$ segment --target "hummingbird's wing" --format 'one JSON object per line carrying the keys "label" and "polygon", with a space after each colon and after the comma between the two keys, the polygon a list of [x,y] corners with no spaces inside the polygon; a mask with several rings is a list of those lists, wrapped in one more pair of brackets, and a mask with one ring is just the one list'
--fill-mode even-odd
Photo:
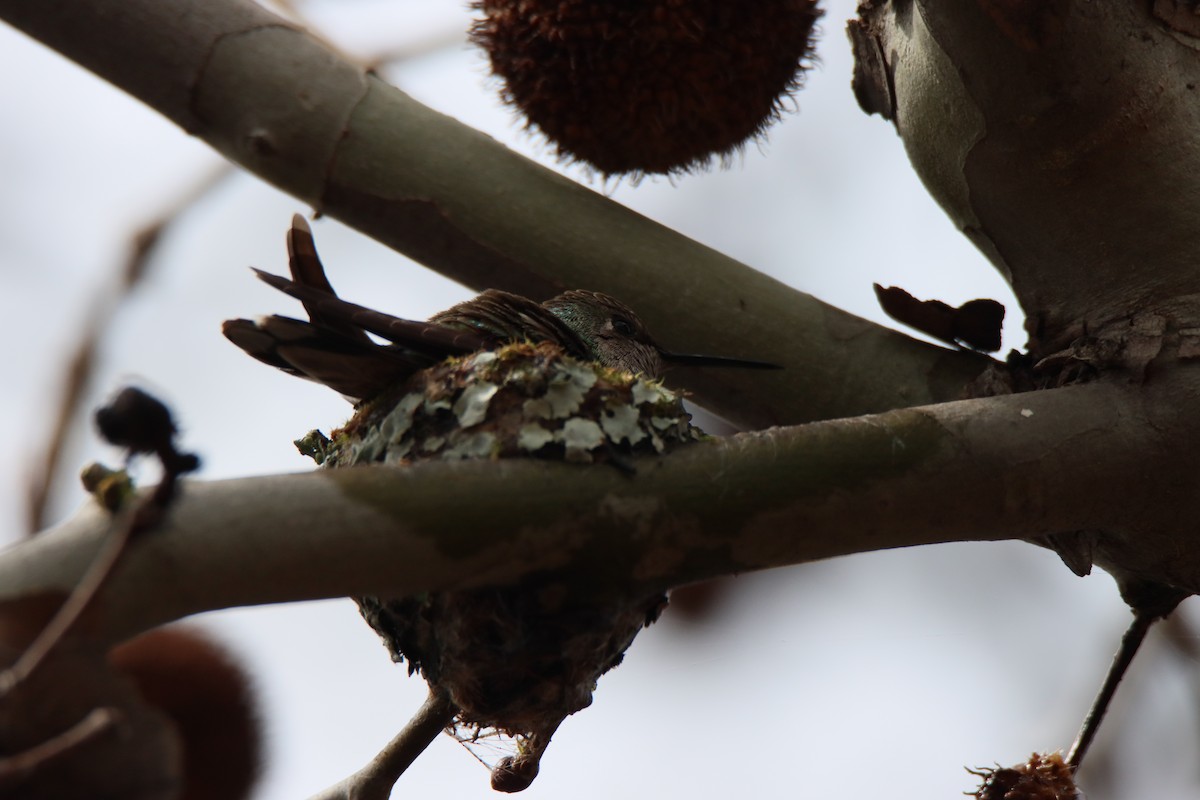
{"label": "hummingbird's wing", "polygon": [[456,305],[431,317],[430,322],[464,331],[473,331],[488,339],[491,347],[504,342],[532,341],[537,342],[548,341],[559,345],[568,355],[584,360],[594,360],[595,355],[578,333],[548,308],[525,297],[500,290],[489,289],[471,299]]}
{"label": "hummingbird's wing", "polygon": [[[286,240],[291,276],[296,284],[309,287],[317,292],[316,296],[337,298],[336,293],[326,276],[323,265],[316,250],[310,226],[301,214],[295,214]],[[302,302],[312,322],[321,324],[350,338],[365,342],[371,341],[363,330],[334,318],[327,318],[322,312],[318,303]]]}

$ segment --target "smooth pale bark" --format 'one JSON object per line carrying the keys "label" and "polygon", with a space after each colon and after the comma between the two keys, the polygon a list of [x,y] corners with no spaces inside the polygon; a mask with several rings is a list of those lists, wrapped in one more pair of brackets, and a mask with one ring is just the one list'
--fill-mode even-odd
{"label": "smooth pale bark", "polygon": [[[880,92],[923,177],[953,216],[1010,274],[1042,338],[1056,346],[1093,323],[1135,329],[1106,343],[1139,353],[1099,367],[1154,361],[1150,384],[1078,389],[1076,405],[1044,434],[1048,442],[1082,424],[1084,432],[1045,457],[1019,434],[1042,423],[1016,423],[988,459],[977,446],[926,474],[886,510],[848,488],[895,486],[875,479],[881,456],[862,457],[856,435],[884,418],[865,418],[741,439],[664,459],[632,482],[647,508],[727,522],[725,537],[757,542],[702,568],[691,562],[637,578],[668,582],[867,549],[957,538],[1058,534],[1095,539],[1095,558],[1116,572],[1195,587],[1191,549],[1181,538],[1192,513],[1195,437],[1188,423],[1197,393],[1184,360],[1200,353],[1188,287],[1194,284],[1192,164],[1198,129],[1176,91],[1191,69],[1194,39],[1180,20],[1167,21],[1146,7],[1070,4],[1000,9],[929,1],[868,6],[867,39],[883,67]],[[785,364],[782,372],[707,375],[696,388],[699,400],[746,425],[849,414],[948,398],[980,367],[980,359],[927,347],[823,306],[526,161],[340,60],[302,32],[244,0],[0,1],[0,15],[116,83],[259,175],[462,279],[543,294],[584,279],[636,303],[663,338],[714,351],[743,352]],[[441,470],[481,480],[468,508],[442,513],[443,525],[484,535],[508,510],[552,527],[580,509],[597,511],[598,495],[617,478],[539,464],[423,465],[401,481],[436,483]],[[230,531],[235,511],[247,520],[249,557],[287,552],[254,540],[285,507],[264,491],[222,517]],[[993,422],[987,408],[1036,407],[1046,398],[1024,396],[922,410],[915,418],[958,419],[964,431]],[[797,476],[778,478],[777,445],[804,441],[791,465],[830,468],[785,512],[764,491],[793,492]],[[737,493],[686,476],[705,454],[723,459],[718,476],[747,456]],[[329,563],[304,566],[303,550],[287,559],[318,595],[362,590],[339,582]],[[575,508],[538,495],[544,479],[592,499]],[[981,519],[953,486],[987,500],[999,485],[1008,499]],[[1131,31],[1144,32],[1129,60],[1103,61]],[[291,588],[276,595],[242,594],[201,604],[268,601],[296,595]],[[1168,192],[1158,146],[1163,146],[1183,194]],[[1114,417],[1100,400],[1113,392],[1132,407]],[[1105,106],[1109,71],[1127,93]],[[16,561],[61,540],[57,535],[29,545]],[[802,529],[803,547],[773,531]],[[306,487],[351,480],[313,475]],[[1147,70],[1171,85],[1157,96]],[[483,573],[501,580],[517,577],[498,566]],[[1159,123],[1174,133],[1170,148],[1160,141]],[[195,603],[176,601],[169,614],[186,613]],[[63,553],[66,563],[80,563],[79,546]],[[672,516],[664,531],[691,530]],[[775,557],[762,557],[764,542],[781,549]],[[1187,67],[1162,71],[1162,57]]]}
{"label": "smooth pale bark", "polygon": [[[1043,392],[960,402],[753,433],[702,443],[642,463],[633,477],[605,465],[586,467],[533,460],[428,462],[405,468],[368,467],[188,484],[164,528],[136,545],[93,611],[92,634],[111,641],[188,614],[221,607],[358,594],[403,594],[454,587],[512,582],[533,571],[549,570],[604,586],[665,587],[700,579],[878,549],[939,542],[1086,535],[1096,562],[1120,575],[1135,575],[1191,589],[1200,588],[1200,552],[1187,545],[1200,506],[1200,417],[1174,415],[1172,399],[1195,392],[1200,373],[1190,370],[1146,387],[1098,383]],[[72,588],[108,524],[105,514],[92,508],[0,557],[0,602]]]}

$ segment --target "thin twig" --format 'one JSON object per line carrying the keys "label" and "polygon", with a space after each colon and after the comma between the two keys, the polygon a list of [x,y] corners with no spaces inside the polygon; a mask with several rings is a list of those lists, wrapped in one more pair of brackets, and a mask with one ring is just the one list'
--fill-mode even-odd
{"label": "thin twig", "polygon": [[1095,736],[1119,685],[1150,628],[1162,616],[1156,613],[1136,610],[1133,620],[1123,636],[1119,647],[1103,684],[1068,754],[1067,762],[1073,772],[1077,772]]}
{"label": "thin twig", "polygon": [[30,677],[64,637],[82,614],[102,587],[125,551],[134,529],[134,522],[138,515],[134,510],[123,515],[111,533],[104,538],[100,549],[79,582],[63,604],[11,667],[0,673],[0,697],[4,696]]}
{"label": "thin twig", "polygon": [[173,441],[175,427],[169,411],[161,402],[136,389],[124,389],[109,405],[97,411],[96,420],[102,434],[110,442],[128,448],[130,455],[153,452],[162,463],[163,477],[153,491],[141,499],[131,511],[122,515],[68,598],[12,666],[0,674],[0,698],[7,694],[32,675],[83,614],[110,577],[131,541],[153,530],[162,520],[175,495],[179,476],[199,467],[199,460],[193,455],[176,451]]}
{"label": "thin twig", "polygon": [[96,363],[96,355],[104,332],[113,318],[112,305],[103,298],[92,311],[87,322],[82,326],[76,341],[78,345],[65,367],[63,384],[49,440],[45,446],[42,457],[29,481],[27,497],[27,534],[31,535],[45,526],[49,511],[49,497],[65,448],[65,444]]}
{"label": "thin twig", "polygon": [[222,162],[189,186],[162,211],[154,221],[144,225],[130,237],[129,255],[121,265],[118,279],[111,293],[101,297],[78,332],[75,351],[66,364],[53,427],[41,459],[30,480],[27,495],[27,532],[31,534],[46,527],[49,510],[49,499],[73,422],[81,416],[81,409],[98,362],[97,355],[127,299],[147,274],[150,258],[165,229],[235,171],[231,164]]}
{"label": "thin twig", "polygon": [[310,800],[387,800],[395,783],[413,762],[454,719],[459,710],[442,691],[431,689],[423,705],[399,734],[385,746],[369,764],[337,784],[313,796]]}
{"label": "thin twig", "polygon": [[12,788],[22,782],[33,772],[66,754],[112,730],[121,718],[121,713],[114,708],[103,707],[94,709],[71,727],[59,734],[24,751],[0,759],[0,789]]}

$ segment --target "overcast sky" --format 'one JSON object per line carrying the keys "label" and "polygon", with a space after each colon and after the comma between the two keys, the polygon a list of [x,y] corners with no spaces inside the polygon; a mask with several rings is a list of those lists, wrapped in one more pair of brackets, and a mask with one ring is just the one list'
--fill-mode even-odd
{"label": "overcast sky", "polygon": [[[623,666],[601,679],[594,706],[566,720],[527,798],[687,797],[948,798],[974,786],[962,767],[1021,761],[1033,750],[1068,746],[1128,618],[1109,577],[1075,578],[1051,553],[1023,544],[968,544],[864,555],[737,579],[711,621],[693,626],[668,616],[638,638]],[[221,158],[136,102],[20,34],[0,24],[0,253],[3,386],[0,407],[8,432],[8,457],[0,462],[0,531],[7,542],[21,535],[28,468],[47,436],[64,364],[86,316],[109,296],[132,232],[221,165]],[[861,316],[883,321],[870,287],[874,281],[956,304],[977,297],[995,297],[1009,308],[1005,347],[1022,346],[1019,311],[997,272],[952,227],[915,178],[891,125],[859,111],[850,90],[851,59],[843,28],[853,2],[827,2],[819,59],[791,113],[727,170],[667,180],[593,188],[783,281]],[[221,319],[296,310],[288,300],[253,280],[246,266],[285,270],[284,234],[292,214],[310,209],[250,176],[234,173],[178,218],[155,254],[149,276],[105,333],[90,405],[132,380],[167,399],[183,428],[183,443],[204,456],[202,479],[309,469],[290,442],[312,427],[335,428],[351,410],[334,392],[284,376],[250,360],[218,334]],[[356,769],[399,729],[424,698],[424,683],[393,664],[348,600],[213,613],[199,620],[237,651],[255,673],[268,725],[270,762],[258,797],[268,800],[303,798]],[[1167,654],[1151,646],[1117,706],[1133,712],[1119,735],[1121,765],[1146,764],[1128,780],[1154,783],[1156,799],[1196,796],[1195,697]],[[333,220],[314,223],[316,242],[340,294],[403,316],[422,318],[470,294]],[[481,56],[461,40],[385,74],[405,92],[539,160],[549,151],[498,104]],[[348,52],[368,54],[408,43],[454,39],[470,16],[458,3],[360,1],[312,3],[309,19]],[[487,773],[456,743],[443,736],[400,782],[395,797],[491,798]],[[76,426],[55,503],[60,517],[84,501],[72,476],[89,459],[116,460],[83,420]],[[588,183],[582,169],[565,168],[566,175]]]}

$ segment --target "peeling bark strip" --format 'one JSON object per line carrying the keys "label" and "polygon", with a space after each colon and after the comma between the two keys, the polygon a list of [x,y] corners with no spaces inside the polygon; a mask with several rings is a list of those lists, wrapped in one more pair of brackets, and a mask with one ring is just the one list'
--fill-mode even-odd
{"label": "peeling bark strip", "polygon": [[[1092,531],[1094,563],[1118,575],[1139,577],[1192,590],[1200,588],[1200,553],[1190,543],[1200,504],[1200,417],[1177,413],[1176,399],[1200,393],[1200,368],[1183,368],[1141,386],[1098,382],[1055,390],[967,401],[743,435],[683,449],[643,465],[634,480],[614,470],[530,461],[436,462],[401,469],[367,467],[316,473],[188,484],[172,517],[158,535],[137,545],[85,624],[93,636],[112,641],[184,615],[222,607],[363,594],[399,596],[433,590],[509,584],[534,571],[552,570],[587,583],[650,590],[706,578],[878,549],[937,542],[1039,537],[1058,532]],[[73,586],[107,524],[106,515],[93,508],[0,556],[0,603]]]}
{"label": "peeling bark strip", "polygon": [[[730,347],[785,366],[778,374],[751,376],[699,371],[677,381],[702,405],[743,426],[758,427],[871,412],[955,398],[989,361],[970,354],[946,352],[830,307],[634,213],[511,152],[489,138],[419,104],[396,89],[342,61],[295,27],[246,0],[0,0],[0,16],[142,100],[259,176],[379,240],[476,289],[502,288],[542,300],[566,287],[605,291],[644,311],[647,324],[666,341],[687,342],[701,352],[726,352]],[[680,302],[680,286],[688,286],[687,303]]]}

